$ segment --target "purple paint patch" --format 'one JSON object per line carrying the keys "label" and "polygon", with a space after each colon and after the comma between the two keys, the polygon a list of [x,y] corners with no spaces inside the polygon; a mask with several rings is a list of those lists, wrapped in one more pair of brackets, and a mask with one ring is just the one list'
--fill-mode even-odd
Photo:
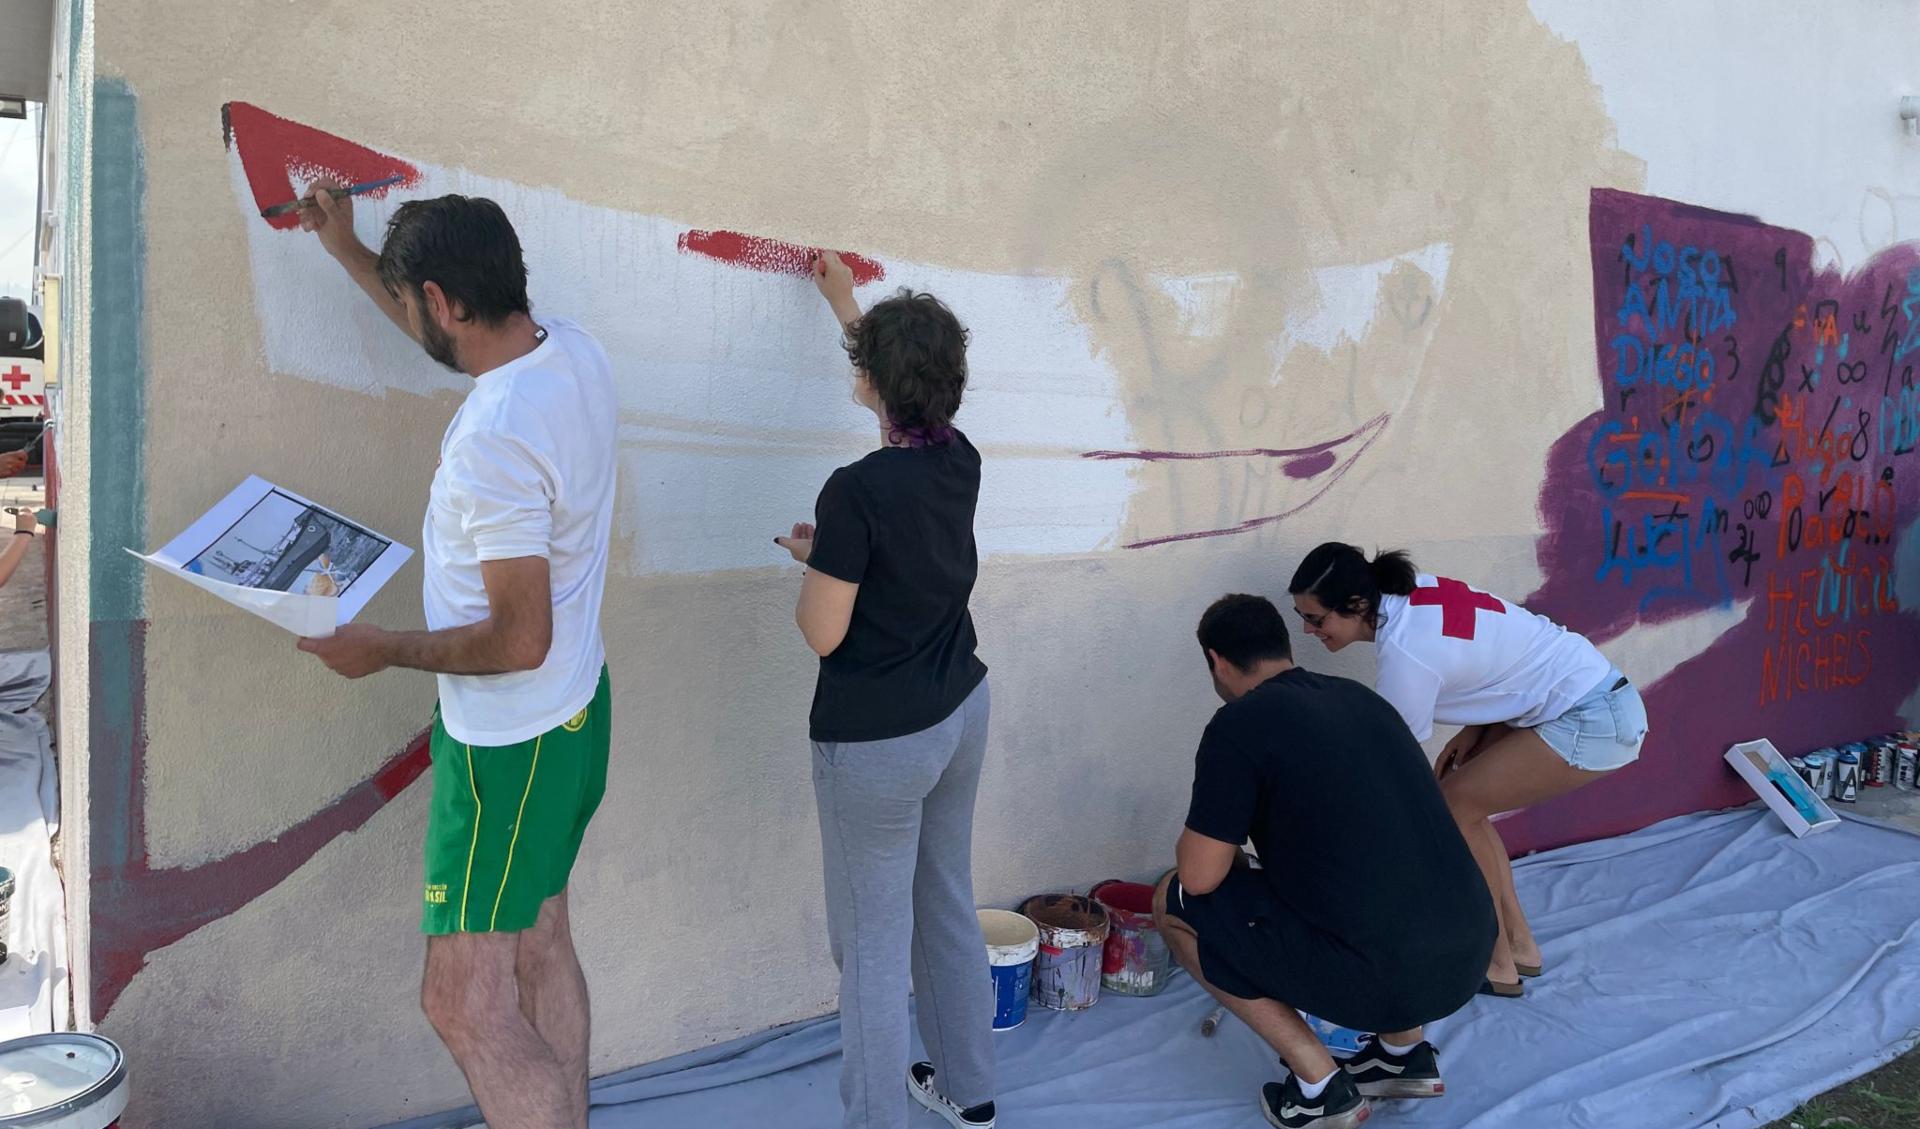
{"label": "purple paint patch", "polygon": [[1337,456],[1330,450],[1319,454],[1296,458],[1285,465],[1284,472],[1290,479],[1309,479],[1332,467],[1337,460]]}
{"label": "purple paint patch", "polygon": [[1920,394],[1913,379],[1920,360],[1920,244],[1890,248],[1850,276],[1814,268],[1812,238],[1752,219],[1625,192],[1594,190],[1589,205],[1597,360],[1604,407],[1553,444],[1540,497],[1544,534],[1536,546],[1545,581],[1526,604],[1601,643],[1635,626],[1671,621],[1714,608],[1744,609],[1734,627],[1643,691],[1652,724],[1640,761],[1602,781],[1498,824],[1511,849],[1525,851],[1629,831],[1675,814],[1748,802],[1752,795],[1720,759],[1728,745],[1765,735],[1786,753],[1899,728],[1901,705],[1920,683],[1920,630],[1896,594],[1896,547],[1913,524],[1920,495]]}

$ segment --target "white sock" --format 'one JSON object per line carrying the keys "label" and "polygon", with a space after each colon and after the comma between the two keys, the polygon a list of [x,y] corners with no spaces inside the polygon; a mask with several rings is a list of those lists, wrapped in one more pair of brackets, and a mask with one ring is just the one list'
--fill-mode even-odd
{"label": "white sock", "polygon": [[1404,1056],[1410,1053],[1420,1045],[1418,1042],[1412,1044],[1398,1045],[1378,1038],[1378,1045],[1389,1054],[1396,1056]]}
{"label": "white sock", "polygon": [[1335,1070],[1329,1073],[1319,1081],[1314,1083],[1308,1082],[1295,1073],[1295,1079],[1303,1098],[1310,1100],[1320,1097],[1324,1093],[1332,1078],[1339,1070],[1337,1064]]}

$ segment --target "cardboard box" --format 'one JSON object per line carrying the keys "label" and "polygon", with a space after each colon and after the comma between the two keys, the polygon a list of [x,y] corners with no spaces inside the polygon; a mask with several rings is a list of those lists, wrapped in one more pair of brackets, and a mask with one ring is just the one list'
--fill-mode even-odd
{"label": "cardboard box", "polygon": [[[1798,839],[1839,825],[1840,819],[1819,795],[1812,790],[1768,740],[1761,739],[1735,744],[1724,753],[1726,760]],[[1805,817],[1792,800],[1781,791],[1782,786],[1792,790],[1818,817],[1811,820]],[[1779,779],[1779,785],[1769,777],[1770,772]]]}

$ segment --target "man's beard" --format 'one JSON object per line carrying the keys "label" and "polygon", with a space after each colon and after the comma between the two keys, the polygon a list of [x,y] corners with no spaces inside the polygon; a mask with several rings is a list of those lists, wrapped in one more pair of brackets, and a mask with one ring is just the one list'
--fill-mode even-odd
{"label": "man's beard", "polygon": [[434,322],[428,319],[423,319],[421,345],[429,357],[453,372],[460,372],[455,355],[454,340]]}

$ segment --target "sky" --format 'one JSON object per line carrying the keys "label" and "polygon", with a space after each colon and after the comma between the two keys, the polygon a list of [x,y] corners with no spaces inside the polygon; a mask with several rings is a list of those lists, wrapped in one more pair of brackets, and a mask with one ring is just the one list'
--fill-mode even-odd
{"label": "sky", "polygon": [[27,298],[30,294],[33,260],[32,232],[35,203],[37,155],[36,137],[39,106],[30,103],[28,120],[0,119],[0,296]]}

